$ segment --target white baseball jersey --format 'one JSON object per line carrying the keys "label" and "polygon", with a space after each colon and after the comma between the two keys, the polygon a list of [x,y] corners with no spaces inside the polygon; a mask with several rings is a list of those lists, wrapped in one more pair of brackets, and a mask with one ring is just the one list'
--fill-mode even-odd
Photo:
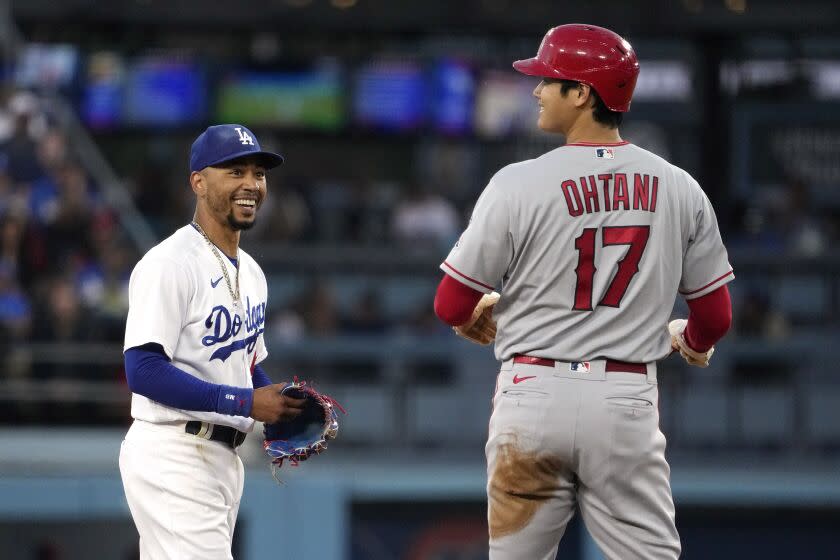
{"label": "white baseball jersey", "polygon": [[[257,364],[267,357],[263,336],[267,296],[267,283],[261,267],[241,248],[239,254],[241,305],[235,306],[222,272],[221,265],[203,236],[192,225],[187,225],[147,252],[134,268],[129,283],[129,305],[124,350],[150,343],[160,344],[173,365],[204,381],[239,387],[252,387],[251,367],[255,354]],[[231,426],[245,432],[252,431],[254,421],[250,418],[171,408],[138,394],[133,394],[131,411],[133,418],[155,423],[198,420]],[[235,286],[236,270],[232,263],[219,251],[231,282]]]}
{"label": "white baseball jersey", "polygon": [[492,312],[497,322],[496,357],[504,361],[518,353],[565,361],[593,360],[603,358],[633,362],[650,362],[666,357],[671,350],[667,324],[677,291],[689,299],[705,295],[733,279],[733,271],[719,233],[716,217],[707,196],[689,174],[646,150],[625,142],[604,145],[584,143],[566,145],[532,160],[512,164],[500,170],[491,180],[476,203],[470,223],[440,268],[455,279],[486,294],[498,286],[503,296]]}

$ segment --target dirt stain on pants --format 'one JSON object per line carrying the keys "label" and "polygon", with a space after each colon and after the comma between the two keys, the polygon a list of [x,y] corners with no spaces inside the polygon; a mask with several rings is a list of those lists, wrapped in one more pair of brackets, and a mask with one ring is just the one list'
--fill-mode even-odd
{"label": "dirt stain on pants", "polygon": [[545,453],[536,452],[526,453],[519,450],[514,443],[500,445],[488,486],[489,531],[492,540],[517,532],[526,526],[536,513],[550,498],[554,497],[559,487],[558,477],[564,467],[563,460]]}

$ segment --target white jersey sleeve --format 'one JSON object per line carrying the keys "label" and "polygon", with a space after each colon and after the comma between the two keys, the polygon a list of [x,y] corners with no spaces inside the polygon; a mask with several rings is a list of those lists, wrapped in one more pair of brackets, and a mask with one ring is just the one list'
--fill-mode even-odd
{"label": "white jersey sleeve", "polygon": [[722,241],[715,213],[708,198],[696,182],[692,181],[695,188],[693,193],[692,202],[687,209],[694,214],[685,222],[690,225],[687,237],[684,241],[684,256],[679,291],[686,299],[694,299],[714,291],[734,278],[732,266],[729,262],[727,251]]}
{"label": "white jersey sleeve", "polygon": [[125,333],[124,350],[150,343],[160,344],[169,358],[173,359],[185,321],[191,296],[195,291],[188,271],[178,263],[165,258],[147,256],[138,262],[131,274],[129,285],[129,309]]}
{"label": "white jersey sleeve", "polygon": [[468,226],[441,266],[443,271],[465,285],[484,293],[490,293],[501,281],[505,275],[512,260],[514,252],[510,201],[505,190],[495,176],[489,183],[476,203]]}

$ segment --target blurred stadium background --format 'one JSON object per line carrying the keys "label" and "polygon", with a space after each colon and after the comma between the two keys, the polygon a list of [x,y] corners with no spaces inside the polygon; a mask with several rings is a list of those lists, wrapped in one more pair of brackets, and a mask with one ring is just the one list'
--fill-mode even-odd
{"label": "blurred stadium background", "polygon": [[[136,559],[136,534],[125,504],[116,463],[119,444],[130,420],[121,353],[128,274],[141,253],[191,218],[193,202],[187,179],[188,144],[208,123],[243,122],[288,159],[270,178],[270,198],[257,227],[242,238],[269,276],[268,368],[275,381],[298,375],[315,380],[351,411],[329,453],[297,469],[283,469],[284,486],[273,481],[255,436],[243,450],[249,469],[235,545],[236,558],[467,560],[485,558],[483,444],[496,368],[491,352],[455,339],[434,317],[431,304],[442,259],[466,222],[472,202],[498,167],[549,150],[559,141],[535,130],[534,82],[512,72],[510,61],[532,55],[548,26],[577,21],[609,26],[629,39],[639,54],[643,71],[622,136],[675,162],[698,178],[714,202],[737,277],[732,287],[736,321],[708,370],[689,370],[673,356],[660,366],[661,406],[685,559],[840,558],[840,386],[836,354],[840,336],[840,4],[826,0],[525,1],[248,0],[237,3],[188,0],[0,1],[0,364],[0,556],[7,560]],[[593,560],[600,557],[581,525],[574,525],[561,546],[561,558]]]}

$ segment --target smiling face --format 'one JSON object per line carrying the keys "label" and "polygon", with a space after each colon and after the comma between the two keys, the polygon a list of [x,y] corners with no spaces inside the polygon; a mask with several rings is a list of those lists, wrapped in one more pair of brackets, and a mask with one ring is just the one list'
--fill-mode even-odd
{"label": "smiling face", "polygon": [[223,163],[218,166],[205,168],[193,174],[194,189],[199,199],[199,204],[204,206],[204,210],[218,223],[226,225],[234,231],[250,229],[254,225],[257,213],[267,194],[266,169],[258,159],[251,157],[246,157]]}
{"label": "smiling face", "polygon": [[585,84],[578,84],[564,93],[562,81],[546,78],[541,81],[533,91],[533,95],[538,99],[539,109],[538,125],[543,131],[566,134],[580,116],[581,109],[591,102],[589,95],[589,86]]}

